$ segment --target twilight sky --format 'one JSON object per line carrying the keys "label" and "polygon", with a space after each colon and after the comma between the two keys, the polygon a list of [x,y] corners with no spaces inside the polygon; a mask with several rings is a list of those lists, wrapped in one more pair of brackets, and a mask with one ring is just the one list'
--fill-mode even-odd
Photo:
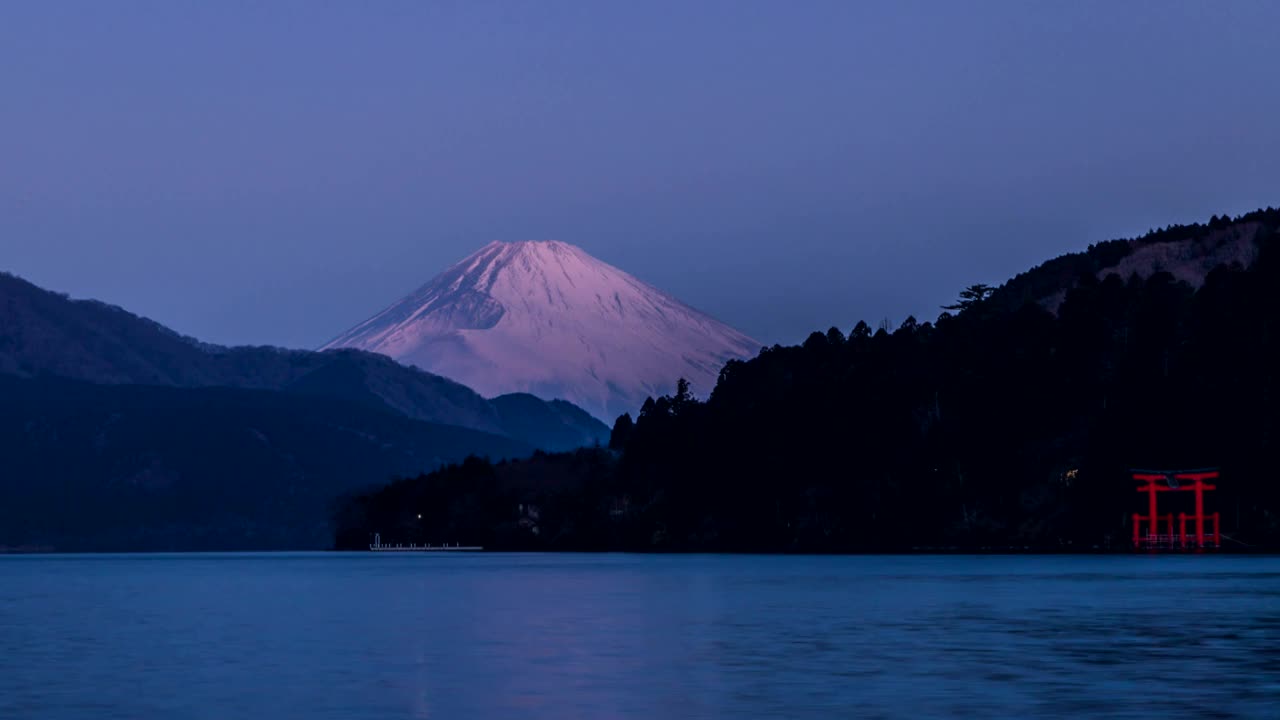
{"label": "twilight sky", "polygon": [[211,342],[318,346],[491,240],[558,239],[571,242],[767,342],[799,342],[812,330],[914,314],[927,320],[966,283],[998,282],[1051,256],[1157,226],[1280,203],[1280,2],[1127,2],[773,1],[268,2],[58,2],[0,2],[0,268],[77,297],[99,297]]}

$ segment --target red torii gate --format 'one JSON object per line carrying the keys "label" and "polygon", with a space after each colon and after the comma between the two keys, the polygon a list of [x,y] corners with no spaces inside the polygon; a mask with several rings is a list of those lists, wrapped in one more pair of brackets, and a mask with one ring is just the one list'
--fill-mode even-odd
{"label": "red torii gate", "polygon": [[[1183,471],[1160,471],[1132,470],[1134,480],[1144,483],[1136,490],[1148,493],[1148,513],[1146,517],[1139,513],[1133,514],[1133,540],[1135,548],[1149,549],[1184,549],[1188,548],[1187,519],[1195,520],[1195,548],[1221,547],[1220,516],[1217,512],[1207,515],[1204,511],[1204,492],[1218,489],[1213,485],[1204,481],[1220,477],[1217,469],[1203,469]],[[1157,493],[1169,491],[1195,491],[1195,514],[1178,513],[1179,529],[1176,535],[1173,530],[1173,514],[1158,515]],[[1205,522],[1210,518],[1214,527],[1207,546]],[[1166,521],[1167,533],[1162,536],[1159,532],[1160,520]],[[1142,535],[1142,527],[1145,521],[1147,533]],[[1182,481],[1188,481],[1190,485],[1184,485]]]}

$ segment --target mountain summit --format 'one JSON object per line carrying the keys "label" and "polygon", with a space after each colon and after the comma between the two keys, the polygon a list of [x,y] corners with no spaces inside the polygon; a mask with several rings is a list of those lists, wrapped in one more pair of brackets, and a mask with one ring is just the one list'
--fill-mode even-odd
{"label": "mountain summit", "polygon": [[761,345],[743,334],[572,245],[556,241],[493,242],[444,271],[420,289],[330,342],[324,348],[352,347],[377,352],[465,384],[488,396],[517,392],[567,400],[606,420],[639,409],[647,396],[671,393],[678,378],[687,377],[696,393],[710,393],[726,360],[753,357]]}

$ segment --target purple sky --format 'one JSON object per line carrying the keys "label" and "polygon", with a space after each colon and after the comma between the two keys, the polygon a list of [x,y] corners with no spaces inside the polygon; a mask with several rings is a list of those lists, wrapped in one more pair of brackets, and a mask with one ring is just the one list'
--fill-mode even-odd
{"label": "purple sky", "polygon": [[561,238],[770,343],[801,341],[810,330],[915,314],[928,319],[966,283],[1000,281],[1053,255],[1155,226],[1280,203],[1280,2],[818,1],[538,2],[93,2],[0,2],[0,267],[54,289],[113,302],[211,342],[316,346],[430,278],[443,267],[492,240]]}

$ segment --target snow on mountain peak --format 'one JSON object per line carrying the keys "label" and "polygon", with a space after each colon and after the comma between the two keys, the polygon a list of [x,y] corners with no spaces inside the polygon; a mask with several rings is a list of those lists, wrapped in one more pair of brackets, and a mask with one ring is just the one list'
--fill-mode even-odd
{"label": "snow on mountain peak", "polygon": [[487,396],[523,391],[548,399],[567,399],[608,422],[623,412],[636,412],[647,396],[671,393],[679,376],[687,378],[697,394],[709,394],[725,361],[753,356],[761,346],[746,336],[568,243],[548,241],[493,242],[453,265],[413,293],[330,342],[323,348],[353,347],[378,352],[468,385]]}

